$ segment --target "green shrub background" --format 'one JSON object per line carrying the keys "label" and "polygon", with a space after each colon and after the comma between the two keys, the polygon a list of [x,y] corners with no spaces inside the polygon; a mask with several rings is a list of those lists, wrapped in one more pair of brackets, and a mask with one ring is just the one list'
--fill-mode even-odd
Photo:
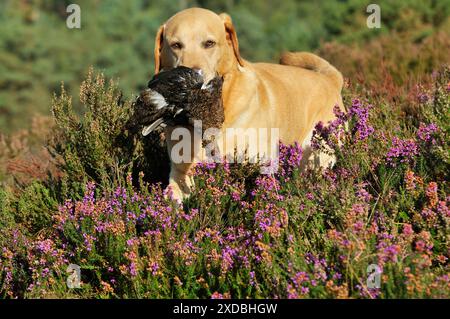
{"label": "green shrub background", "polygon": [[[66,24],[66,7],[71,1],[50,0],[46,1],[34,0],[24,1],[5,0],[0,3],[0,132],[6,133],[16,129],[29,127],[33,113],[49,114],[49,105],[53,92],[59,91],[60,82],[64,81],[67,92],[72,95],[78,95],[78,87],[91,64],[110,77],[118,78],[120,87],[128,97],[139,92],[153,73],[153,49],[155,32],[160,25],[176,12],[186,7],[199,6],[218,12],[227,12],[232,16],[239,37],[242,56],[253,61],[276,61],[282,50],[315,50],[325,41],[331,40],[346,44],[359,44],[363,46],[369,40],[383,35],[400,32],[407,35],[407,41],[421,41],[439,29],[450,30],[448,0],[437,0],[377,1],[382,9],[382,29],[370,29],[366,28],[366,8],[370,1],[360,0],[336,1],[309,1],[287,0],[283,1],[217,0],[196,1],[186,0],[156,2],[143,0],[129,1],[111,0],[95,1],[83,0],[77,1],[81,8],[81,29],[67,29]],[[75,110],[80,111],[81,105],[75,100]]]}

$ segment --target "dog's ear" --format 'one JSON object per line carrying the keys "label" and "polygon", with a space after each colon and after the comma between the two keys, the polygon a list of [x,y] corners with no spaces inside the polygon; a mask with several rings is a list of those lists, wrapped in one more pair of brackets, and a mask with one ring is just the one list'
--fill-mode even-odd
{"label": "dog's ear", "polygon": [[156,74],[160,72],[161,62],[161,52],[163,44],[164,36],[164,31],[165,25],[161,25],[158,30],[155,38],[154,55],[154,65],[155,69],[154,74]]}
{"label": "dog's ear", "polygon": [[226,13],[222,13],[218,16],[220,16],[224,23],[226,33],[226,37],[228,42],[232,46],[234,54],[240,66],[244,66],[243,60],[240,55],[238,41],[235,29],[233,25],[231,17]]}

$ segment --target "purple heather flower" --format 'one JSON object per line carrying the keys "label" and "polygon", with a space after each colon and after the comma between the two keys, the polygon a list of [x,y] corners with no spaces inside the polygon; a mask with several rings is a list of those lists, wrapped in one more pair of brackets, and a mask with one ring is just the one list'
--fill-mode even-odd
{"label": "purple heather flower", "polygon": [[419,92],[417,96],[418,101],[422,104],[426,103],[429,99],[428,93],[427,95],[425,92]]}
{"label": "purple heather flower", "polygon": [[403,140],[396,137],[393,137],[392,141],[392,145],[388,152],[386,156],[387,161],[390,166],[394,167],[399,163],[397,162],[403,163],[407,163],[411,161],[418,153],[418,148],[416,142],[413,140]]}
{"label": "purple heather flower", "polygon": [[354,99],[351,107],[349,111],[349,116],[356,116],[356,122],[354,127],[354,131],[353,133],[357,135],[357,139],[361,141],[368,137],[374,132],[374,128],[368,124],[369,118],[369,111],[372,106],[370,105],[364,107],[360,100]]}
{"label": "purple heather flower", "polygon": [[301,294],[307,294],[309,292],[309,288],[307,287],[301,287],[300,292],[301,290]]}
{"label": "purple heather flower", "polygon": [[358,186],[360,187],[357,189],[356,194],[357,197],[365,202],[369,202],[372,198],[372,196],[365,188],[368,184],[366,183],[364,183]]}
{"label": "purple heather flower", "polygon": [[384,247],[383,253],[384,261],[390,260],[388,261],[396,262],[397,260],[397,256],[400,251],[400,246],[398,245],[390,245],[385,248]]}
{"label": "purple heather flower", "polygon": [[93,243],[96,239],[95,237],[89,234],[83,233],[82,235],[84,239],[84,243],[87,251],[91,251],[92,249]]}
{"label": "purple heather flower", "polygon": [[151,263],[149,268],[152,274],[152,275],[156,275],[158,271],[160,268],[158,263],[157,262],[153,262]]}
{"label": "purple heather flower", "polygon": [[444,201],[439,201],[437,207],[437,212],[443,217],[450,217],[450,209],[448,207],[446,202]]}
{"label": "purple heather flower", "polygon": [[130,274],[133,276],[137,276],[137,269],[136,264],[135,262],[131,262],[129,266]]}
{"label": "purple heather flower", "polygon": [[424,142],[434,144],[436,142],[433,136],[438,130],[438,126],[434,123],[428,124],[430,125],[425,125],[424,123],[420,123],[419,128],[417,132],[417,135],[418,139]]}
{"label": "purple heather flower", "polygon": [[296,142],[292,145],[286,145],[280,142],[279,147],[279,161],[280,165],[278,174],[276,175],[282,177],[288,180],[292,175],[295,169],[299,168],[302,159],[303,151],[301,146]]}
{"label": "purple heather flower", "polygon": [[250,281],[251,282],[249,282],[251,286],[255,286],[255,273],[254,271],[250,271],[249,273]]}
{"label": "purple heather flower", "polygon": [[49,273],[50,272],[49,267],[48,269],[47,267],[43,269],[41,275],[43,276],[41,277],[46,277]]}
{"label": "purple heather flower", "polygon": [[43,253],[47,253],[51,252],[54,244],[52,240],[48,239],[41,241],[39,241],[36,243],[37,249]]}

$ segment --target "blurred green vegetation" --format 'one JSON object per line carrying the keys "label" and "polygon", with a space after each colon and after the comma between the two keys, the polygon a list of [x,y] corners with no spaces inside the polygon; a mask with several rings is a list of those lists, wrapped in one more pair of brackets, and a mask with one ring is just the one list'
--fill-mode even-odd
{"label": "blurred green vegetation", "polygon": [[[241,54],[249,60],[275,61],[282,50],[315,50],[325,41],[333,40],[343,44],[362,43],[384,34],[394,32],[414,34],[414,40],[419,41],[437,29],[449,30],[450,0],[437,0],[377,1],[381,8],[382,29],[369,29],[366,25],[366,7],[372,1],[360,0],[336,1],[270,0],[264,1],[236,0],[198,0],[157,1],[143,0],[130,1],[110,0],[79,0],[75,2],[81,7],[81,29],[67,29],[65,21],[68,15],[65,8],[74,1],[60,0],[1,0],[0,5],[0,132],[5,133],[28,127],[34,113],[49,114],[52,93],[59,90],[61,81],[65,82],[65,87],[70,95],[79,95],[78,88],[90,65],[104,72],[107,77],[119,78],[119,87],[128,95],[135,94],[145,85],[153,70],[153,54],[154,36],[159,25],[176,12],[188,7],[199,6],[218,12],[228,12],[233,18],[240,42]],[[80,105],[74,105],[76,111]]]}

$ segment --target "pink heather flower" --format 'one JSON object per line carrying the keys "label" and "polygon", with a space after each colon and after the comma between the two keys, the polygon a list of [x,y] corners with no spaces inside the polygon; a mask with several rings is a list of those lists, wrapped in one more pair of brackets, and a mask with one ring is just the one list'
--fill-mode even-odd
{"label": "pink heather flower", "polygon": [[414,232],[411,224],[404,224],[403,227],[403,234],[407,236],[414,234]]}
{"label": "pink heather flower", "polygon": [[128,247],[129,246],[133,246],[138,244],[139,242],[137,238],[132,238],[130,240],[129,238],[126,242]]}
{"label": "pink heather flower", "polygon": [[239,192],[235,191],[233,191],[231,195],[233,200],[235,201],[239,201],[240,200],[240,196]]}
{"label": "pink heather flower", "polygon": [[372,197],[370,193],[364,188],[367,185],[361,185],[361,186],[356,192],[356,196],[360,199],[366,202],[368,202],[370,201]]}
{"label": "pink heather flower", "polygon": [[351,212],[356,214],[357,215],[361,215],[365,214],[367,208],[366,205],[357,203],[356,203],[352,205]]}
{"label": "pink heather flower", "polygon": [[13,279],[13,276],[11,271],[9,269],[6,273],[5,279],[5,283],[11,283]]}
{"label": "pink heather flower", "polygon": [[450,211],[445,201],[439,201],[437,208],[437,212],[442,216],[445,217],[450,217]]}
{"label": "pink heather flower", "polygon": [[386,247],[383,252],[385,257],[389,260],[393,262],[396,262],[397,260],[397,256],[401,249],[399,245],[389,245],[391,246]]}
{"label": "pink heather flower", "polygon": [[364,227],[364,223],[361,221],[357,221],[357,222],[353,224],[353,230],[356,232],[360,232],[363,228]]}
{"label": "pink heather flower", "polygon": [[295,289],[291,284],[288,284],[287,289],[288,294],[287,298],[290,299],[299,299],[299,295],[297,291]]}
{"label": "pink heather flower", "polygon": [[435,207],[437,205],[438,201],[438,195],[437,190],[438,192],[438,187],[436,182],[430,182],[427,187],[426,190],[426,196],[428,197],[429,201],[431,207]]}
{"label": "pink heather flower", "polygon": [[424,251],[425,247],[425,242],[421,240],[420,240],[416,242],[415,246],[416,250],[420,251],[420,252]]}
{"label": "pink heather flower", "polygon": [[434,144],[436,142],[433,136],[438,130],[438,126],[434,123],[428,124],[430,125],[425,125],[424,123],[420,123],[419,128],[417,132],[417,135],[418,139],[424,142]]}
{"label": "pink heather flower", "polygon": [[379,288],[368,288],[364,286],[364,287],[358,284],[356,287],[361,297],[366,298],[376,299],[380,294],[381,292]]}
{"label": "pink heather flower", "polygon": [[297,289],[299,289],[303,283],[309,282],[309,276],[306,272],[300,271],[302,272],[297,272],[291,279],[294,285]]}
{"label": "pink heather flower", "polygon": [[233,267],[234,263],[233,257],[236,255],[237,251],[237,249],[231,248],[228,246],[227,246],[223,249],[222,254],[221,273],[226,273],[227,271]]}
{"label": "pink heather flower", "polygon": [[263,231],[261,232],[266,232],[270,234],[275,237],[280,236],[282,229],[286,226],[288,221],[288,217],[286,211],[277,207],[272,204],[267,204],[265,208],[257,210],[254,217],[255,225]]}
{"label": "pink heather flower", "polygon": [[309,292],[309,288],[307,287],[301,287],[300,292],[301,290],[301,294],[305,295]]}
{"label": "pink heather flower", "polygon": [[217,292],[215,292],[211,295],[211,299],[224,299],[223,295],[216,291]]}
{"label": "pink heather flower", "polygon": [[36,244],[37,249],[43,253],[48,253],[52,251],[54,244],[52,240],[50,239],[45,239],[47,240],[39,241]]}
{"label": "pink heather flower", "polygon": [[263,175],[260,176],[255,180],[256,187],[255,189],[251,191],[251,195],[254,196],[260,195],[264,199],[274,198],[279,200],[283,200],[282,195],[277,194],[280,189],[280,182],[276,179],[271,176]]}
{"label": "pink heather flower", "polygon": [[42,277],[46,277],[49,273],[50,272],[49,268],[44,268],[42,271],[41,275]]}
{"label": "pink heather flower", "polygon": [[342,278],[342,274],[338,273],[334,273],[336,274],[333,274],[332,279],[335,280],[340,280]]}
{"label": "pink heather flower", "polygon": [[432,211],[432,210],[428,208],[424,208],[421,212],[421,216],[426,220],[433,219],[435,215],[434,211]]}
{"label": "pink heather flower", "polygon": [[196,208],[192,208],[189,214],[184,213],[184,211],[180,212],[181,217],[187,221],[189,221],[193,219],[194,217],[198,215],[198,209]]}

